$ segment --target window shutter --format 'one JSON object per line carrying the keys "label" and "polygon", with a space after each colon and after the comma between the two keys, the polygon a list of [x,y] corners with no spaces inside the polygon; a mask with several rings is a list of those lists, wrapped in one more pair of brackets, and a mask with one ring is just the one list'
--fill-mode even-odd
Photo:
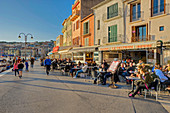
{"label": "window shutter", "polygon": [[151,18],[153,15],[153,0],[151,0]]}
{"label": "window shutter", "polygon": [[88,21],[88,33],[86,34],[89,34],[90,30],[90,21]]}
{"label": "window shutter", "polygon": [[89,46],[89,38],[87,38],[87,46]]}
{"label": "window shutter", "polygon": [[135,36],[136,38],[136,30],[135,26],[132,26],[132,37],[131,42],[135,42],[136,41]]}
{"label": "window shutter", "polygon": [[133,8],[133,5],[131,3],[130,6],[130,22],[132,22],[133,13],[132,15]]}
{"label": "window shutter", "polygon": [[150,39],[149,33],[148,30],[148,22],[146,25],[146,41],[149,41]]}
{"label": "window shutter", "polygon": [[86,32],[85,34],[86,29],[85,31],[86,27],[85,29],[85,23],[83,23],[83,33],[85,36]]}
{"label": "window shutter", "polygon": [[115,25],[114,28],[114,42],[117,42],[117,25]]}
{"label": "window shutter", "polygon": [[111,34],[110,32],[111,35],[110,42],[114,42],[114,26],[111,26]]}

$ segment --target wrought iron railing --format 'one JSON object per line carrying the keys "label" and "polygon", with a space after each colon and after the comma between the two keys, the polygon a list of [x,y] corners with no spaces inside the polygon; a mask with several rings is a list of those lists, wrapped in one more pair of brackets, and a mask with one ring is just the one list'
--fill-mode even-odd
{"label": "wrought iron railing", "polygon": [[133,37],[131,38],[131,42],[138,42],[147,41],[151,41],[155,40],[155,36],[153,35],[149,35],[147,36],[141,36]]}
{"label": "wrought iron railing", "polygon": [[110,19],[118,16],[123,17],[123,12],[122,8],[118,8],[118,11],[114,11],[113,13],[108,14],[108,12],[103,14],[103,18],[102,16],[103,21],[106,21]]}
{"label": "wrought iron railing", "polygon": [[124,35],[120,34],[119,34],[116,36],[111,37],[109,36],[103,37],[102,42],[104,44],[115,42],[120,42],[124,43],[125,41],[124,37],[125,39]]}

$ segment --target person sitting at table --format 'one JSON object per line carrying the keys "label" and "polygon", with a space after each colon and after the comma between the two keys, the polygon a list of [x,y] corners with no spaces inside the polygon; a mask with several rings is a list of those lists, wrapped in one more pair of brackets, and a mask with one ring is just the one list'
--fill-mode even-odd
{"label": "person sitting at table", "polygon": [[170,78],[164,75],[163,73],[160,69],[160,67],[159,69],[156,65],[155,68],[155,74],[160,78],[160,82],[165,85],[170,85]]}
{"label": "person sitting at table", "polygon": [[94,60],[92,63],[92,66],[97,66],[96,62]]}
{"label": "person sitting at table", "polygon": [[126,79],[125,75],[126,77],[126,72],[125,65],[126,64],[122,63],[121,64],[117,71],[118,77],[120,75],[124,78]]}
{"label": "person sitting at table", "polygon": [[134,93],[129,94],[129,97],[135,97],[136,94],[142,89],[146,89],[150,88],[154,86],[155,88],[155,82],[153,82],[153,79],[150,74],[146,74],[145,70],[146,71],[145,69],[141,69],[140,72],[142,78],[140,83],[136,86],[136,91],[135,89]]}
{"label": "person sitting at table", "polygon": [[104,61],[103,59],[103,62],[105,70],[107,70],[109,65],[108,64],[105,59]]}
{"label": "person sitting at table", "polygon": [[75,66],[73,62],[71,62],[70,69],[70,76],[73,77],[73,73],[75,70],[71,68],[75,68],[73,67]]}
{"label": "person sitting at table", "polygon": [[84,65],[81,70],[77,71],[76,75],[72,78],[77,78],[78,74],[81,73],[86,72],[88,68],[88,63],[86,62],[85,61]]}

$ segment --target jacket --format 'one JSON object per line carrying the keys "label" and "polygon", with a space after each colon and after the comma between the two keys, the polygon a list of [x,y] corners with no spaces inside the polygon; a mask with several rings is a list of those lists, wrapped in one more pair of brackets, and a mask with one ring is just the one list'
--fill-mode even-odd
{"label": "jacket", "polygon": [[18,69],[18,62],[16,65],[14,62],[14,65],[13,70]]}
{"label": "jacket", "polygon": [[47,65],[51,65],[51,60],[50,59],[46,59],[44,62],[45,66]]}

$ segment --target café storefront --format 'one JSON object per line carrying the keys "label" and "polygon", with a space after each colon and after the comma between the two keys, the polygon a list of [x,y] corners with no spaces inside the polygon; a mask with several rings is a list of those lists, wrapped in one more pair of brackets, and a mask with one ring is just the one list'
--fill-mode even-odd
{"label": "caf\u00e9 storefront", "polygon": [[75,47],[68,52],[71,52],[73,56],[73,60],[76,62],[77,62],[81,61],[82,63],[87,62],[96,61],[96,63],[98,63],[99,57],[98,46],[90,46],[86,47]]}
{"label": "caf\u00e9 storefront", "polygon": [[151,41],[149,42],[142,42],[128,43],[124,43],[111,45],[107,45],[105,46],[99,47],[100,54],[102,54],[99,56],[102,56],[100,60],[101,63],[104,59],[108,62],[110,62],[114,60],[120,60],[128,58],[132,59],[137,62],[139,61],[137,60],[142,60],[147,63],[152,62],[156,63],[157,54],[156,45],[156,41]]}

